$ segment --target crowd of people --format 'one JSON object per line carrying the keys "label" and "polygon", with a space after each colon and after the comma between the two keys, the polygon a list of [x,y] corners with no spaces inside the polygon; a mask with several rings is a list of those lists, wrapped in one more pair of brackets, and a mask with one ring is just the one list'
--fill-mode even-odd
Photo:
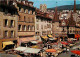
{"label": "crowd of people", "polygon": [[[61,39],[57,39],[52,41],[52,42],[50,40],[46,40],[46,42],[43,41],[43,43],[42,44],[35,44],[38,45],[40,48],[41,49],[39,53],[35,54],[34,53],[28,53],[26,54],[20,51],[15,51],[14,49],[13,50],[10,50],[10,51],[8,50],[8,51],[6,51],[7,54],[17,54],[20,55],[21,57],[55,57],[58,56],[59,54],[63,52],[63,53],[66,52],[66,53],[69,52],[69,48],[71,48],[73,45],[75,45],[75,41],[77,41],[76,39],[75,40],[67,39],[67,41],[61,41]],[[47,49],[55,49],[56,50],[56,52],[46,52]],[[66,44],[62,44],[66,42]],[[72,46],[70,46],[72,44]],[[62,43],[62,42],[64,42]],[[73,38],[74,39],[74,38]]]}

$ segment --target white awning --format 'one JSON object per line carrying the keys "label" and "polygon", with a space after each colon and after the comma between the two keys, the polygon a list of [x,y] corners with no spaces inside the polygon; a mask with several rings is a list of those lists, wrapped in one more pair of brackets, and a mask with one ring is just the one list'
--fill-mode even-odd
{"label": "white awning", "polygon": [[71,49],[75,49],[80,48],[80,45],[76,46]]}
{"label": "white awning", "polygon": [[15,48],[14,50],[19,51],[23,51],[27,49],[27,47],[17,47],[19,48]]}
{"label": "white awning", "polygon": [[29,48],[28,48],[23,52],[26,53],[38,53],[41,49]]}
{"label": "white awning", "polygon": [[19,51],[23,51],[25,53],[38,53],[41,49],[30,48],[26,47],[17,47],[19,48],[15,48],[14,50]]}
{"label": "white awning", "polygon": [[39,42],[35,41],[31,41],[31,43],[33,43],[37,44]]}
{"label": "white awning", "polygon": [[49,40],[56,40],[56,38],[49,38]]}

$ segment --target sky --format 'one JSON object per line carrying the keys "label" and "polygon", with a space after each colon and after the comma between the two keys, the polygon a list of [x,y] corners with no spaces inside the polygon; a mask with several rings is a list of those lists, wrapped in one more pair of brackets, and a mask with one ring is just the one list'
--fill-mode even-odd
{"label": "sky", "polygon": [[[38,8],[40,7],[40,4],[46,4],[47,6],[47,8],[51,8],[56,6],[69,5],[73,5],[74,4],[74,0],[30,0],[28,1],[33,1],[34,2],[34,6]],[[76,4],[80,4],[80,0],[76,0]],[[56,4],[56,2],[57,2],[57,3]]]}

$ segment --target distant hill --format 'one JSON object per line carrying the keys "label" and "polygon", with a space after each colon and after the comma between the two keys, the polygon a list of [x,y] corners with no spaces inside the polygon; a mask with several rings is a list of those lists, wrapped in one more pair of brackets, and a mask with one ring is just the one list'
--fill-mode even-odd
{"label": "distant hill", "polygon": [[[74,5],[66,5],[62,6],[58,6],[58,10],[70,10],[74,9]],[[80,4],[77,4],[76,7],[77,10],[80,10]],[[54,7],[52,8],[48,8],[48,10],[54,10],[56,8]]]}

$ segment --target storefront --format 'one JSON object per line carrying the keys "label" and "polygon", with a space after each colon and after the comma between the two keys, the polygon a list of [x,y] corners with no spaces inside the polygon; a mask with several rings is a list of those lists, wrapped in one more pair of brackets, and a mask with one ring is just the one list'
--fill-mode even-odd
{"label": "storefront", "polygon": [[19,45],[23,46],[27,46],[28,43],[32,44],[31,43],[30,41],[34,41],[37,40],[33,37],[27,37],[25,38],[19,38]]}
{"label": "storefront", "polygon": [[3,50],[11,49],[14,48],[15,44],[14,45],[13,41],[5,41],[7,42],[2,42],[2,46]]}
{"label": "storefront", "polygon": [[17,38],[13,38],[15,39],[11,38],[9,39],[0,39],[0,50],[4,50],[11,49],[15,47],[17,47]]}

